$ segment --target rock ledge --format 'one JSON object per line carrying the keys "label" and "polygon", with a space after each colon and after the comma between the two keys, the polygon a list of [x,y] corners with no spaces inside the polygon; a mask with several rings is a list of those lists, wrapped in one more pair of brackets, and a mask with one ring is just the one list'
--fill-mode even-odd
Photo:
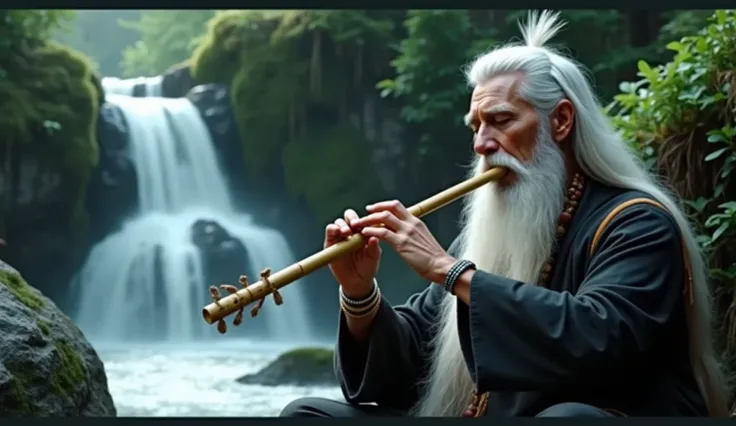
{"label": "rock ledge", "polygon": [[333,367],[333,350],[321,348],[300,348],[286,352],[257,373],[246,375],[237,379],[237,382],[244,384],[256,384],[266,386],[292,385],[297,386],[338,386]]}

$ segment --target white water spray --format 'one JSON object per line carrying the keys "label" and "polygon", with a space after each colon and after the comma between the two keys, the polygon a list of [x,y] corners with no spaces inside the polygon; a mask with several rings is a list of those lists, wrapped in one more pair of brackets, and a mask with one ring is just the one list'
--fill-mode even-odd
{"label": "white water spray", "polygon": [[[214,283],[204,282],[202,259],[191,237],[193,223],[202,219],[215,221],[246,248],[249,258],[242,261],[258,269],[267,266],[276,271],[294,262],[295,258],[282,233],[253,224],[250,217],[235,211],[227,187],[227,182],[218,162],[211,137],[197,109],[185,98],[172,99],[156,97],[130,98],[133,85],[114,79],[104,79],[103,83],[107,92],[107,101],[120,107],[127,121],[132,156],[137,172],[140,209],[138,214],[126,222],[118,232],[110,235],[94,246],[76,280],[79,297],[77,321],[84,331],[97,340],[165,339],[171,341],[188,341],[212,334],[214,327],[205,324],[201,317],[201,307],[210,302],[207,288]],[[257,321],[270,339],[310,339],[310,333],[305,303],[298,285],[283,289],[284,305],[277,308],[269,298],[258,318],[253,320],[246,315],[245,323]],[[258,271],[244,271],[255,282]],[[150,93],[161,93],[159,88]]]}

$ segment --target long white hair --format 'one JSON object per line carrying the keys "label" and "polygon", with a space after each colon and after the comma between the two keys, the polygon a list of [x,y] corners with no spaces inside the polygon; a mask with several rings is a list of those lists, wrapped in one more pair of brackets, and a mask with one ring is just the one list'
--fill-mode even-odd
{"label": "long white hair", "polygon": [[[616,132],[601,107],[579,64],[543,46],[565,25],[556,13],[545,11],[541,13],[530,12],[526,25],[520,25],[525,44],[508,45],[479,56],[466,71],[469,85],[475,87],[498,75],[520,72],[524,77],[520,86],[520,95],[534,106],[542,124],[546,123],[559,101],[566,98],[572,102],[576,109],[573,146],[575,157],[583,172],[591,178],[610,186],[640,191],[648,194],[661,203],[672,215],[679,229],[690,262],[694,303],[686,306],[689,341],[689,354],[695,378],[712,417],[728,417],[726,384],[713,347],[712,304],[707,279],[706,265],[688,220],[674,196],[648,172],[641,161]],[[455,297],[447,297],[443,306],[432,357],[433,367],[426,383],[426,390],[414,411],[421,416],[455,416],[460,414],[467,404],[474,386],[460,350],[456,321],[457,301]],[[492,199],[488,189],[470,197],[466,209],[464,230],[460,237],[463,256],[476,262],[480,268],[526,282],[533,282],[550,246],[543,221],[535,237],[540,239],[536,248],[524,243],[526,253],[521,254],[524,260],[513,266],[509,257],[491,259],[479,251],[483,246],[480,240],[491,241],[498,240],[498,226],[491,233],[472,238],[479,231],[489,231],[489,224],[482,225],[480,219],[484,196],[487,207]],[[519,268],[525,262],[528,267],[525,281]],[[520,214],[524,209],[513,208],[515,214]],[[541,135],[538,142],[543,144],[546,138]],[[532,236],[534,231],[527,231],[526,236]],[[548,145],[537,149],[551,149]],[[509,197],[504,202],[511,202],[513,198]],[[561,204],[554,217],[561,211]],[[542,196],[535,190],[535,196]]]}

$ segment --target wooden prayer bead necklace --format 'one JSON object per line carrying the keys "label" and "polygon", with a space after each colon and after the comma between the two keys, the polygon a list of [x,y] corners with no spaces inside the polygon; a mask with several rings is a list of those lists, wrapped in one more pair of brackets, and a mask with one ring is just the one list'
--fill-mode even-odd
{"label": "wooden prayer bead necklace", "polygon": [[[585,186],[585,179],[581,174],[576,173],[568,190],[565,200],[565,206],[559,218],[557,230],[558,243],[553,248],[548,259],[543,265],[537,285],[546,287],[549,283],[554,267],[560,240],[564,237],[572,220],[579,202],[582,197]],[[480,394],[476,392],[472,395],[470,404],[461,417],[472,418],[483,417],[486,413],[490,392]]]}

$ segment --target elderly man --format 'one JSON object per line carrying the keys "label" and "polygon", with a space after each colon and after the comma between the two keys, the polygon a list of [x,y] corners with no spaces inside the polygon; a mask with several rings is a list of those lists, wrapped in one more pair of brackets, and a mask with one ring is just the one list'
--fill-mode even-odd
{"label": "elderly man", "polygon": [[[396,201],[367,205],[368,216],[360,218],[352,209],[325,230],[327,247],[357,231],[368,238],[364,249],[329,265],[340,286],[341,310],[335,365],[347,403],[314,398],[298,399],[285,408],[282,415],[331,417],[384,415],[589,417],[622,416],[727,416],[726,394],[711,343],[710,308],[704,266],[687,220],[672,197],[657,185],[613,130],[578,65],[543,46],[562,26],[555,13],[532,14],[522,31],[526,45],[505,46],[478,57],[466,73],[473,90],[466,122],[472,130],[477,173],[497,165],[510,170],[503,179],[476,191],[468,198],[461,234],[447,253],[422,223]],[[382,298],[375,278],[380,256],[379,240],[391,246],[422,277],[433,283],[402,306],[393,307]]]}

